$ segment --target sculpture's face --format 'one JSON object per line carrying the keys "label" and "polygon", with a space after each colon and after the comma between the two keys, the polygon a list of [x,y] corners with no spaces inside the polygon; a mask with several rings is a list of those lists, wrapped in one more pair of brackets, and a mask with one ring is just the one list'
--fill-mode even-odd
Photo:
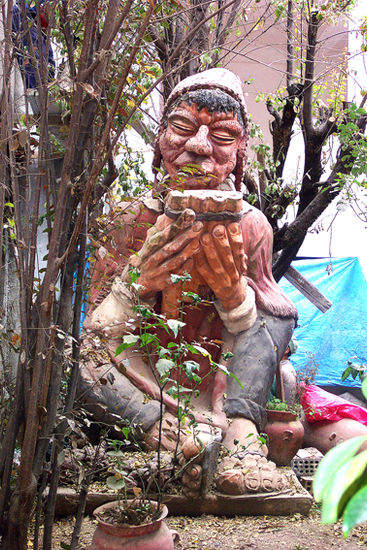
{"label": "sculpture's face", "polygon": [[174,108],[169,114],[167,127],[160,139],[160,148],[164,164],[172,182],[176,182],[177,187],[185,189],[216,189],[232,171],[236,165],[237,159],[237,152],[244,137],[244,131],[237,119],[237,115],[231,112],[209,112],[206,107],[199,110],[195,103],[190,104],[183,102]]}

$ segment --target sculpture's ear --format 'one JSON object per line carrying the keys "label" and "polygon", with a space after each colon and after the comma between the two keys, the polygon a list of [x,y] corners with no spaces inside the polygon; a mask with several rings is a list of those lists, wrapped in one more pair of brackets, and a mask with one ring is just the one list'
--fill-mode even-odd
{"label": "sculpture's ear", "polygon": [[246,131],[240,142],[237,152],[237,160],[236,165],[233,171],[235,175],[235,180],[234,184],[237,191],[241,191],[242,183],[243,182],[244,168],[246,160],[246,148],[248,140],[248,134]]}

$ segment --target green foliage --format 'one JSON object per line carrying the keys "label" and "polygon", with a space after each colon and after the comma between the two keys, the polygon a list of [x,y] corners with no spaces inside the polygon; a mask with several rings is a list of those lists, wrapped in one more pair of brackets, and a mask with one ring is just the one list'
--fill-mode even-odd
{"label": "green foliage", "polygon": [[[134,311],[139,317],[139,328],[133,333],[124,335],[121,343],[117,348],[115,353],[116,357],[129,348],[139,349],[143,352],[147,362],[161,391],[161,395],[165,392],[177,401],[177,417],[178,421],[177,432],[184,425],[187,418],[190,425],[197,423],[190,410],[192,399],[198,397],[203,380],[212,373],[220,370],[229,376],[233,377],[242,388],[240,380],[223,365],[214,361],[209,351],[199,343],[186,340],[184,334],[184,308],[195,306],[202,300],[196,293],[185,291],[185,284],[192,278],[187,272],[181,275],[171,274],[171,280],[173,284],[181,284],[181,300],[179,309],[178,318],[168,318],[164,315],[158,314],[151,308],[140,301],[139,292],[140,288],[138,282],[140,273],[133,269],[130,273],[130,286],[134,293],[136,300]],[[203,376],[200,375],[200,362],[193,359],[194,355],[205,357],[211,369]],[[164,346],[158,333],[162,331],[174,338]],[[229,360],[233,354],[227,353],[223,359]]]}
{"label": "green foliage", "polygon": [[348,361],[348,367],[343,371],[342,376],[342,382],[344,382],[350,375],[355,381],[358,376],[360,381],[362,381],[365,376],[366,370],[367,370],[367,366],[366,364],[362,364],[362,365]]}
{"label": "green foliage", "polygon": [[338,173],[338,181],[341,186],[345,185],[348,178],[353,178],[353,184],[362,185],[359,176],[367,174],[367,136],[362,133],[358,124],[361,117],[365,117],[367,113],[365,109],[357,107],[353,102],[345,112],[344,120],[338,126],[338,135],[343,148],[342,159],[347,170],[343,173]]}
{"label": "green foliage", "polygon": [[118,152],[123,157],[119,166],[118,179],[114,184],[112,190],[117,199],[127,197],[137,196],[151,187],[151,182],[147,177],[143,166],[144,162],[144,154],[138,151],[133,152],[130,147],[126,145],[124,146],[120,145]]}
{"label": "green foliage", "polygon": [[[328,452],[321,462],[316,472],[313,487],[313,491],[316,501],[322,503],[322,523],[333,523],[342,517],[343,525],[343,531],[345,538],[349,535],[353,527],[367,520],[367,451],[359,452],[361,445],[365,443],[367,438],[363,435],[348,440],[337,446]],[[362,384],[362,391],[367,397],[367,379]]]}
{"label": "green foliage", "polygon": [[296,404],[290,405],[276,397],[272,397],[272,399],[268,401],[266,405],[266,409],[270,410],[279,411],[289,412],[298,416],[302,413],[302,408],[300,404]]}

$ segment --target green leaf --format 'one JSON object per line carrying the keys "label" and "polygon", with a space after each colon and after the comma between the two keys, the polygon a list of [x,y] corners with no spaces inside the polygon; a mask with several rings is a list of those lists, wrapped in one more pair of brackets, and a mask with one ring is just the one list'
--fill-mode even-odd
{"label": "green leaf", "polygon": [[319,502],[323,499],[324,495],[333,479],[337,474],[341,466],[351,458],[355,454],[366,439],[366,436],[359,436],[350,439],[335,447],[327,453],[318,466],[313,483],[313,492],[315,500]]}
{"label": "green leaf", "polygon": [[223,372],[227,375],[230,375],[231,374],[227,367],[223,365],[219,364],[216,364],[217,368]]}
{"label": "green leaf", "polygon": [[239,378],[231,372],[229,372],[229,376],[235,380],[240,387],[242,389],[243,389],[243,385]]}
{"label": "green leaf", "polygon": [[172,360],[161,358],[156,362],[155,366],[160,376],[163,376],[170,372],[175,366],[175,364]]}
{"label": "green leaf", "polygon": [[132,345],[136,344],[139,340],[139,335],[129,334],[123,337],[123,343],[128,345]]}
{"label": "green leaf", "polygon": [[132,428],[130,427],[123,427],[122,430],[122,432],[125,438],[128,439],[130,435],[131,431],[132,433]]}
{"label": "green leaf", "polygon": [[175,337],[177,337],[179,330],[180,330],[184,327],[186,323],[183,322],[175,319],[168,319],[167,322],[167,324],[174,334]]}
{"label": "green leaf", "polygon": [[345,537],[349,535],[352,528],[357,525],[367,520],[367,485],[364,485],[350,500],[347,504],[344,512],[343,519],[343,525],[342,529]]}
{"label": "green leaf", "polygon": [[171,386],[167,391],[166,393],[171,397],[174,399],[177,399],[179,394],[177,386]]}
{"label": "green leaf", "polygon": [[344,506],[348,499],[349,494],[349,490],[360,477],[363,473],[367,464],[367,451],[363,451],[363,452],[351,458],[340,467],[330,483],[323,496],[322,517],[322,523],[334,523],[338,518]]}
{"label": "green leaf", "polygon": [[215,367],[222,371],[223,372],[228,376],[229,376],[235,380],[240,387],[242,389],[243,389],[243,385],[239,378],[231,372],[230,372],[226,366],[221,364],[215,363]]}
{"label": "green leaf", "polygon": [[61,450],[57,456],[57,465],[60,466],[64,462],[66,454],[65,450],[63,448],[62,452]]}
{"label": "green leaf", "polygon": [[[182,366],[185,372],[188,379],[192,380],[195,374],[195,371],[197,371],[200,369],[200,365],[195,361],[191,360],[188,360],[183,362]],[[197,382],[200,380],[196,379],[194,380]]]}
{"label": "green leaf", "polygon": [[194,346],[186,342],[185,345],[186,349],[193,354],[198,354],[199,352]]}
{"label": "green leaf", "polygon": [[115,356],[117,356],[123,352],[124,350],[133,346],[139,341],[139,336],[131,334],[130,334],[123,336],[123,343],[118,346],[115,351]]}
{"label": "green leaf", "polygon": [[141,273],[140,272],[137,268],[131,268],[130,267],[129,272],[130,283],[133,284],[137,281],[140,276]]}
{"label": "green leaf", "polygon": [[181,275],[175,274],[171,274],[170,277],[172,283],[175,284],[186,281],[191,279],[191,276],[187,274]]}
{"label": "green leaf", "polygon": [[343,383],[348,377],[351,373],[352,370],[350,366],[346,368],[342,374],[342,378],[341,379]]}
{"label": "green leaf", "polygon": [[109,476],[106,480],[107,485],[110,489],[115,490],[119,490],[125,487],[125,480],[122,478],[117,480],[115,476]]}
{"label": "green leaf", "polygon": [[366,400],[367,398],[367,378],[365,378],[362,383],[361,390],[362,388],[362,392]]}
{"label": "green leaf", "polygon": [[108,456],[116,458],[124,456],[124,452],[121,450],[109,450],[111,451],[107,451],[106,453]]}
{"label": "green leaf", "polygon": [[187,292],[183,292],[182,294],[183,298],[191,298],[195,304],[201,301],[201,299],[199,295],[193,292],[189,291]]}
{"label": "green leaf", "polygon": [[157,343],[158,339],[157,336],[149,333],[144,333],[140,335],[141,342],[141,346],[145,346],[149,344],[154,341],[156,341]]}
{"label": "green leaf", "polygon": [[211,360],[211,356],[209,352],[204,348],[201,346],[197,344],[193,344],[193,346],[201,355],[205,357],[209,357],[209,360]]}

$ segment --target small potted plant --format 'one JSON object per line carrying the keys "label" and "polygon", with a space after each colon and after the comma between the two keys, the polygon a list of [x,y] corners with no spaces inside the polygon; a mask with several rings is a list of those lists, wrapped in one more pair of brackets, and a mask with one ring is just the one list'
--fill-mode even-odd
{"label": "small potted plant", "polygon": [[269,451],[268,458],[275,462],[279,466],[284,466],[288,464],[295,455],[302,444],[304,433],[304,429],[300,419],[302,408],[300,404],[289,405],[277,398],[273,398],[266,404],[266,410],[268,421],[265,430],[268,437],[268,447]]}
{"label": "small potted plant", "polygon": [[[176,532],[170,530],[164,521],[168,513],[167,507],[161,503],[160,499],[154,501],[149,498],[150,482],[143,490],[133,484],[129,473],[123,460],[125,453],[123,449],[124,442],[115,440],[110,442],[112,449],[106,452],[113,462],[113,474],[106,479],[107,486],[117,492],[117,500],[100,506],[94,511],[94,515],[99,523],[93,537],[92,543],[88,550],[108,550],[122,547],[126,550],[159,550],[164,549],[173,550]],[[125,436],[132,430],[126,426],[123,430]]]}

